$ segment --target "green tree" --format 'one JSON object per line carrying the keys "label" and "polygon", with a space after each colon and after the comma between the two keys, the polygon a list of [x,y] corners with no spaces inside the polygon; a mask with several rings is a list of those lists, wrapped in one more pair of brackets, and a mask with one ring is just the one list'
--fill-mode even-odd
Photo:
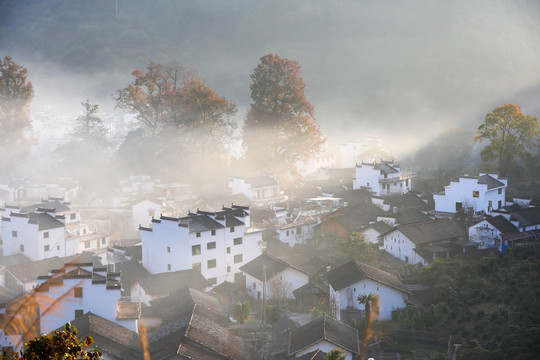
{"label": "green tree", "polygon": [[539,125],[538,119],[530,115],[523,114],[519,106],[512,104],[507,104],[496,108],[490,113],[486,115],[484,123],[479,126],[475,136],[475,141],[481,141],[485,140],[489,142],[481,151],[482,160],[487,163],[495,162],[500,175],[507,176],[509,172],[515,164],[515,161],[526,154],[529,147],[538,145]]}
{"label": "green tree", "polygon": [[46,335],[39,336],[25,344],[25,349],[20,356],[17,353],[11,354],[4,353],[0,355],[0,360],[55,360],[59,359],[72,360],[96,360],[103,359],[101,351],[95,350],[89,350],[88,348],[94,341],[90,336],[81,341],[77,336],[77,329],[68,322],[62,331],[57,330]]}
{"label": "green tree", "polygon": [[371,315],[371,307],[377,295],[372,293],[368,293],[370,294],[364,294],[358,295],[357,300],[360,304],[364,305],[365,309],[365,314],[366,318],[370,317]]}
{"label": "green tree", "polygon": [[96,114],[99,108],[99,104],[91,104],[88,99],[84,102],[80,102],[84,109],[84,113],[75,120],[77,122],[73,136],[81,140],[105,145],[107,142],[107,131],[104,126],[103,122]]}
{"label": "green tree", "polygon": [[325,360],[344,360],[346,359],[346,355],[344,354],[343,350],[336,348],[327,353],[327,355],[325,358]]}
{"label": "green tree", "polygon": [[315,119],[313,106],[305,97],[305,85],[301,75],[301,70],[299,62],[280,57],[276,54],[270,54],[261,58],[251,77],[252,82],[250,86],[252,103],[248,111],[244,125],[243,142],[246,149],[246,157],[252,166],[260,172],[262,165],[267,169],[271,169],[281,175],[294,173],[295,162],[299,160],[307,160],[318,151],[324,140]]}
{"label": "green tree", "polygon": [[28,132],[31,128],[31,121],[29,113],[29,107],[34,95],[34,90],[32,84],[27,81],[28,72],[26,68],[14,62],[11,56],[7,56],[2,60],[0,60],[0,138],[2,139],[0,147],[2,154],[0,162],[1,168],[4,174],[13,173],[15,164],[20,163],[20,158],[25,155],[30,144],[28,136]]}
{"label": "green tree", "polygon": [[249,319],[251,311],[251,306],[250,302],[246,301],[247,302],[237,302],[235,305],[234,311],[233,315],[235,320],[236,320],[241,324],[242,324],[247,320]]}

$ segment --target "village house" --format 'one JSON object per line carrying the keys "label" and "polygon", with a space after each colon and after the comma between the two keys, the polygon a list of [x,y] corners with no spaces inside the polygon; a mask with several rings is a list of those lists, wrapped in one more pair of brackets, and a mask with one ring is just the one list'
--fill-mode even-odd
{"label": "village house", "polygon": [[22,254],[35,261],[57,256],[62,257],[70,256],[85,251],[90,251],[103,256],[104,260],[109,242],[108,236],[92,232],[87,225],[81,223],[79,212],[70,208],[69,204],[55,198],[50,198],[49,201],[23,207],[6,206],[5,209],[0,210],[2,214],[1,221],[1,233],[4,249],[4,255]]}
{"label": "village house", "polygon": [[357,232],[366,226],[374,222],[377,222],[379,217],[388,215],[384,210],[371,203],[360,203],[355,206],[342,208],[328,215],[317,227],[320,231],[321,235],[326,236],[332,236],[338,238],[343,238],[354,232]]}
{"label": "village house", "polygon": [[458,211],[471,209],[475,212],[483,211],[484,213],[488,214],[495,210],[505,207],[505,198],[507,183],[507,179],[500,178],[497,174],[480,173],[478,177],[462,176],[456,181],[451,181],[449,186],[445,186],[444,192],[433,194],[436,212],[455,213]]}
{"label": "village house", "polygon": [[299,358],[306,354],[315,354],[318,350],[327,353],[336,348],[342,350],[346,360],[351,360],[360,356],[360,343],[357,330],[327,315],[323,315],[302,326],[295,328],[290,331],[289,342],[287,352],[288,358]]}
{"label": "village house", "polygon": [[359,189],[364,188],[370,190],[377,196],[382,196],[398,194],[404,194],[412,190],[412,173],[406,172],[401,170],[400,166],[392,161],[380,161],[382,162],[368,163],[362,162],[360,165],[356,164],[356,176],[353,180],[353,189]]}
{"label": "village house", "polygon": [[266,294],[269,299],[274,298],[281,298],[294,299],[293,291],[308,283],[310,274],[304,270],[294,266],[267,253],[264,253],[242,266],[241,269],[246,277],[246,284],[247,294],[258,300],[262,300],[263,295]]}
{"label": "village house", "polygon": [[136,309],[127,316],[119,311],[122,307],[120,273],[108,271],[107,267],[96,267],[91,263],[72,263],[64,265],[61,269],[51,270],[48,275],[38,276],[38,283],[35,294],[39,298],[41,333],[47,333],[61,327],[67,322],[82,316],[88,312],[93,313],[136,332],[138,331],[138,321],[140,314]]}
{"label": "village house", "polygon": [[383,249],[395,257],[409,264],[417,264],[426,265],[430,263],[437,257],[448,258],[463,250],[463,244],[459,243],[466,235],[463,229],[453,221],[446,218],[440,218],[434,220],[423,222],[398,225],[391,230],[381,235],[383,243]]}
{"label": "village house", "polygon": [[469,240],[477,245],[479,249],[495,248],[504,253],[509,246],[508,241],[503,240],[503,237],[513,236],[513,237],[521,235],[518,229],[515,225],[502,215],[491,217],[489,217],[469,227]]}
{"label": "village house", "polygon": [[221,211],[212,213],[201,211],[190,213],[184,217],[176,218],[163,216],[152,220],[152,228],[140,227],[140,235],[142,242],[142,264],[152,274],[192,269],[198,270],[213,285],[226,281],[233,282],[241,274],[240,267],[258,256],[262,253],[262,239],[261,232],[250,229],[250,219],[249,208],[234,205],[230,208],[225,208]]}
{"label": "village house", "polygon": [[313,237],[315,232],[314,228],[317,224],[317,220],[310,218],[309,220],[305,220],[288,223],[282,225],[277,227],[275,231],[277,234],[278,240],[289,245],[290,247],[294,247],[297,244],[301,244],[306,245]]}
{"label": "village house", "polygon": [[352,260],[326,273],[326,278],[330,286],[330,305],[336,319],[341,320],[346,311],[365,310],[364,305],[357,301],[358,296],[371,294],[379,296],[378,306],[375,310],[378,320],[390,320],[392,315],[392,311],[406,306],[406,300],[408,299],[409,291],[396,276],[392,274],[355,260]]}
{"label": "village house", "polygon": [[268,174],[245,178],[241,178],[237,177],[229,181],[228,185],[232,192],[232,194],[243,194],[251,201],[251,205],[257,207],[271,206],[280,202],[284,199],[280,192],[279,183],[276,176]]}

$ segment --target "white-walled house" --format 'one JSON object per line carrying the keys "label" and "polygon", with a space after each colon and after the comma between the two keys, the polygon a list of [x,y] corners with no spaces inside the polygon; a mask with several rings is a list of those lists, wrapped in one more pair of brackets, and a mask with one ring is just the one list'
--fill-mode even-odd
{"label": "white-walled house", "polygon": [[162,211],[162,207],[159,203],[149,200],[143,200],[132,205],[133,231],[138,231],[139,226],[148,227],[151,223],[153,218],[156,218],[160,216]]}
{"label": "white-walled house", "polygon": [[152,274],[191,269],[199,270],[206,279],[213,285],[221,283],[225,281],[234,282],[236,276],[240,275],[240,267],[258,256],[262,253],[262,233],[251,229],[250,224],[249,208],[234,205],[230,208],[225,208],[221,211],[213,213],[201,211],[190,213],[185,217],[176,218],[163,216],[153,220],[151,228],[140,227],[140,235],[142,242],[142,264]]}
{"label": "white-walled house", "polygon": [[353,189],[359,189],[364,188],[370,190],[377,196],[382,196],[398,194],[404,194],[412,190],[412,174],[407,172],[402,171],[399,165],[389,161],[382,161],[377,163],[362,163],[356,165],[356,176],[353,180]]}
{"label": "white-walled house", "polygon": [[287,244],[291,247],[293,247],[297,244],[305,244],[313,238],[314,228],[317,224],[317,220],[308,221],[296,222],[284,224],[280,226],[275,230],[278,235],[278,239],[282,242]]}
{"label": "white-walled house", "polygon": [[338,167],[345,168],[353,168],[357,164],[359,155],[365,151],[369,148],[358,141],[348,141],[339,145],[339,162]]}
{"label": "white-walled house", "polygon": [[357,301],[358,296],[371,294],[378,295],[378,308],[374,309],[378,315],[376,319],[383,320],[390,320],[392,315],[392,311],[406,306],[405,300],[408,298],[409,292],[397,277],[389,273],[366,264],[354,260],[352,260],[324,274],[330,285],[330,305],[336,319],[341,320],[341,311],[350,310],[365,310],[363,305]]}
{"label": "white-walled house", "polygon": [[232,194],[243,194],[251,201],[252,205],[258,207],[269,206],[281,202],[284,198],[281,194],[278,180],[274,175],[266,174],[260,176],[245,178],[235,178],[229,181],[228,186],[231,188]]}
{"label": "white-walled house", "polygon": [[400,259],[406,263],[415,264],[427,265],[432,262],[435,258],[440,257],[446,258],[450,257],[456,249],[454,245],[455,242],[464,238],[465,234],[461,227],[454,222],[447,218],[440,218],[435,220],[406,224],[398,225],[391,230],[381,235],[383,242],[383,249],[395,257]]}
{"label": "white-walled house", "polygon": [[46,276],[39,276],[35,295],[40,308],[40,321],[41,333],[47,333],[61,327],[66,323],[87,313],[91,312],[117,324],[136,332],[138,331],[138,319],[140,315],[135,312],[131,317],[122,316],[118,312],[118,305],[121,300],[120,274],[108,271],[106,267],[94,267],[92,263],[75,263],[65,265],[63,269],[53,270]]}
{"label": "white-walled house", "polygon": [[[287,353],[289,359],[298,358],[312,359],[311,355],[319,350],[328,353],[332,350],[337,348],[342,350],[346,360],[351,360],[359,358],[360,354],[360,343],[358,333],[356,329],[325,314],[301,326],[291,330],[289,337],[289,341]],[[306,355],[310,353],[310,358],[302,355]]]}
{"label": "white-walled house", "polygon": [[266,279],[266,294],[269,299],[274,297],[294,299],[293,291],[305,285],[309,282],[309,278],[310,274],[304,270],[293,266],[288,263],[273,256],[268,253],[264,253],[240,268],[246,276],[246,287],[248,295],[260,301],[264,293],[264,285]]}
{"label": "white-walled house", "polygon": [[502,234],[510,234],[519,232],[518,228],[502,215],[487,218],[469,227],[469,240],[477,244],[479,249],[484,249],[493,247],[502,252],[504,252],[508,246],[508,242],[503,240]]}
{"label": "white-walled house", "polygon": [[507,179],[501,178],[496,174],[479,173],[481,174],[477,177],[462,176],[456,181],[451,181],[449,185],[445,187],[444,192],[432,195],[435,203],[435,211],[439,212],[454,213],[462,209],[472,208],[476,212],[482,211],[486,213],[490,213],[494,210],[500,209],[505,206],[505,195],[507,184]]}

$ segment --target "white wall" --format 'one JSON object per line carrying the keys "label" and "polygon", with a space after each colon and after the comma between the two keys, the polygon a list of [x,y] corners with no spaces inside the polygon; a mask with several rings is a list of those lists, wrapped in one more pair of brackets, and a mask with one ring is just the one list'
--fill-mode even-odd
{"label": "white wall", "polygon": [[145,227],[149,227],[153,218],[159,218],[161,214],[161,205],[154,202],[148,200],[144,200],[132,206],[133,231],[138,231],[139,225]]}
{"label": "white wall", "polygon": [[352,307],[359,310],[365,310],[363,304],[359,304],[356,298],[360,295],[369,294],[375,294],[379,296],[379,315],[375,318],[382,321],[391,320],[392,311],[398,308],[402,308],[406,306],[405,299],[406,293],[370,279],[366,278],[337,292],[339,299],[340,309],[346,309],[349,304],[348,299],[348,289],[351,289],[352,293]]}
{"label": "white wall", "polygon": [[[452,181],[449,186],[445,186],[444,194],[433,194],[435,205],[435,211],[454,213],[456,212],[456,203],[462,203],[463,208],[472,207],[475,212],[482,211],[489,214],[492,210],[496,210],[505,205],[505,195],[506,185],[500,188],[496,188],[488,190],[487,184],[478,184],[478,178],[474,178],[460,177],[459,181]],[[490,174],[491,176],[506,184],[506,179],[498,179],[497,175]],[[476,190],[478,193],[478,197],[474,197],[473,194]],[[490,205],[491,200],[491,209]]]}
{"label": "white wall", "polygon": [[353,358],[353,354],[347,350],[339,347],[332,343],[326,340],[322,340],[296,353],[295,356],[296,357],[318,350],[325,351],[323,352],[328,353],[332,350],[336,348],[340,348],[342,350],[346,360],[352,360]]}
{"label": "white wall", "polygon": [[410,264],[415,264],[419,263],[423,265],[427,265],[430,264],[413,250],[417,247],[414,243],[398,230],[396,229],[385,235],[383,239],[383,248],[392,255]]}

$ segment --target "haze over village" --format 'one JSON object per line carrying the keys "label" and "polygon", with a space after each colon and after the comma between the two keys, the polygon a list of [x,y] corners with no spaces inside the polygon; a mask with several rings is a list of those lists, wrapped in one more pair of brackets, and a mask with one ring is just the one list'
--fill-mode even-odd
{"label": "haze over village", "polygon": [[540,255],[538,243],[540,235],[540,102],[540,5],[537,1],[371,2],[210,1],[203,3],[171,1],[7,1],[0,2],[0,350],[0,359],[57,359],[74,350],[72,359],[313,359],[536,359],[540,353]]}

